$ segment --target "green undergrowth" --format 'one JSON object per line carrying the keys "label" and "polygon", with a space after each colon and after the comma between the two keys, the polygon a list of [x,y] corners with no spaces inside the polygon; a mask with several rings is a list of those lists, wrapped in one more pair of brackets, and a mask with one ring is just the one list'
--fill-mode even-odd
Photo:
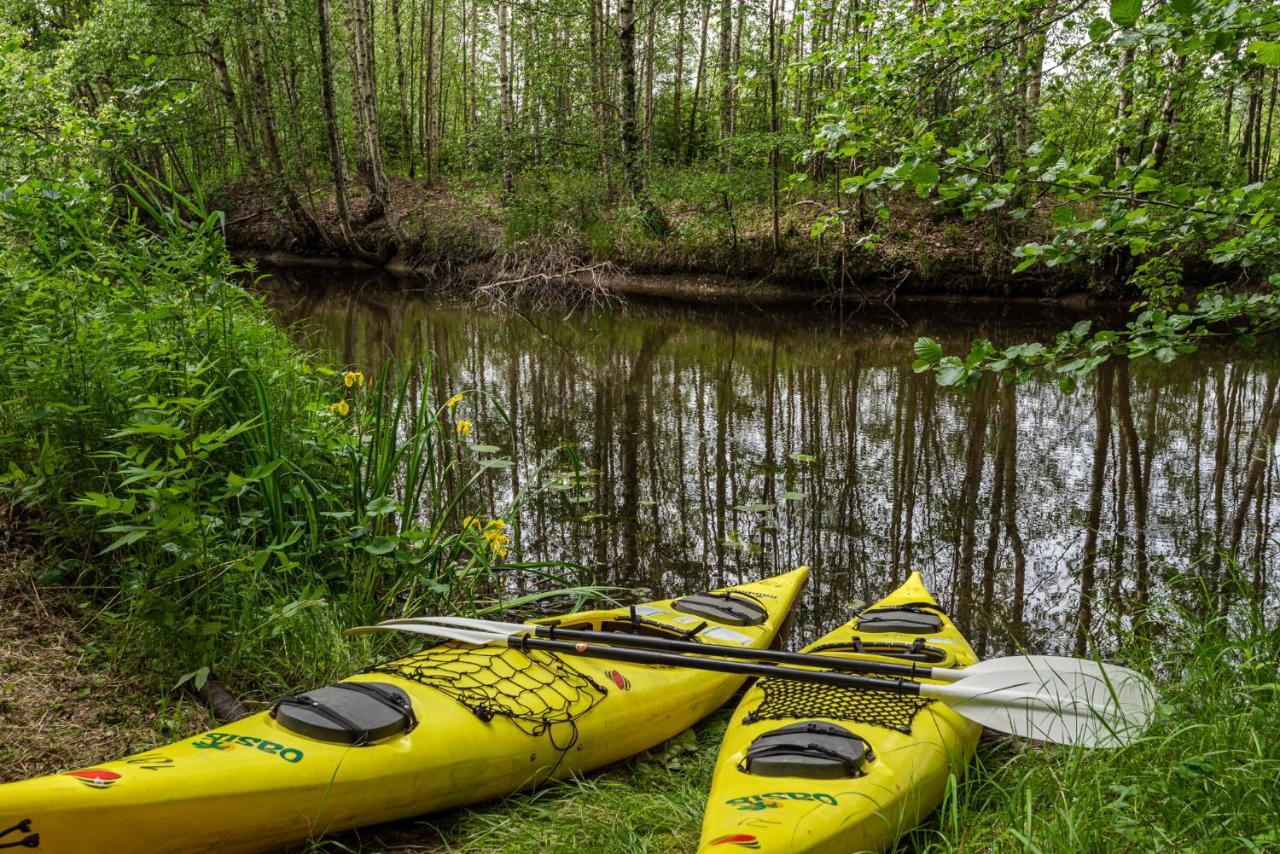
{"label": "green undergrowth", "polygon": [[[1280,630],[1268,627],[1259,612],[1214,616],[1185,612],[1160,641],[1129,640],[1123,658],[1156,674],[1161,697],[1156,724],[1136,743],[1117,751],[1032,745],[1015,739],[984,738],[968,777],[952,786],[944,804],[923,826],[901,839],[897,851],[1019,851],[1046,852],[1178,850],[1185,851],[1274,851],[1280,844],[1280,724],[1277,671],[1280,660]],[[690,851],[695,848],[718,745],[731,712],[724,710],[659,750],[579,780],[553,785],[475,809],[426,819],[447,850],[521,852],[631,852]]]}
{"label": "green undergrowth", "polygon": [[[404,649],[403,639],[347,639],[342,630],[400,613],[440,609],[472,612],[501,597],[505,577],[517,572],[534,578],[528,588],[567,597],[569,607],[598,592],[581,566],[523,561],[517,552],[516,509],[527,493],[496,506],[479,485],[515,462],[504,457],[511,429],[501,405],[474,389],[435,390],[429,369],[387,367],[367,377],[357,365],[330,365],[298,350],[242,281],[251,273],[232,264],[224,245],[223,216],[127,161],[112,160],[103,141],[118,129],[64,99],[54,74],[0,74],[0,100],[67,128],[57,142],[38,146],[0,126],[0,506],[39,551],[38,584],[73,589],[102,626],[113,656],[130,659],[156,689],[211,667],[262,698],[349,673],[374,657]],[[10,41],[0,56],[0,71],[22,70],[29,59]],[[557,457],[531,463],[566,468],[573,460]]]}

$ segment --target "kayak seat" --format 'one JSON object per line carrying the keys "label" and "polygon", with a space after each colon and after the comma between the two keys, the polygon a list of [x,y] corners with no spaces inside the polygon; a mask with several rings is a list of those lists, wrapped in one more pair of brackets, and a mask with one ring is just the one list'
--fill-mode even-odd
{"label": "kayak seat", "polygon": [[715,593],[707,592],[684,597],[674,601],[671,607],[676,611],[720,623],[741,626],[755,626],[763,624],[768,617],[768,611],[764,605],[754,599],[740,593],[731,592]]}
{"label": "kayak seat", "polygon": [[417,723],[409,696],[401,689],[388,683],[372,682],[341,682],[322,688],[280,699],[269,714],[285,728],[304,736],[327,742],[360,746],[411,731]]}
{"label": "kayak seat", "polygon": [[769,731],[754,739],[738,767],[743,773],[773,777],[783,776],[816,779],[837,779],[863,776],[863,765],[875,759],[869,743],[844,727],[829,723],[810,721],[793,724]]}
{"label": "kayak seat", "polygon": [[937,613],[917,607],[907,606],[875,609],[864,612],[857,619],[857,631],[868,633],[932,634],[941,631],[943,627],[943,618]]}

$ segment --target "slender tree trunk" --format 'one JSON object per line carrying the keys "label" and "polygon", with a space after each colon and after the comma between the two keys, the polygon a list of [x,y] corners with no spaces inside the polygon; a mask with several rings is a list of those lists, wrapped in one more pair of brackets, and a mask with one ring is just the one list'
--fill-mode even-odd
{"label": "slender tree trunk", "polygon": [[682,96],[684,65],[684,57],[686,34],[686,6],[687,0],[678,0],[678,18],[675,51],[675,64],[673,86],[673,114],[672,141],[673,151],[678,155],[683,149],[681,142],[682,114]]}
{"label": "slender tree trunk", "polygon": [[381,209],[398,248],[405,249],[409,241],[394,207],[383,162],[376,97],[376,80],[372,39],[371,0],[351,0],[349,22],[352,39],[351,56],[354,60],[352,70],[358,100],[356,112],[362,115],[363,120],[359,125],[364,134],[363,145],[371,183],[371,190]]}
{"label": "slender tree trunk", "polygon": [[770,149],[772,244],[773,253],[776,257],[780,252],[780,153],[777,139],[780,129],[778,110],[778,85],[777,74],[778,56],[776,14],[778,0],[769,0],[768,32],[769,64],[770,129],[773,139]]}
{"label": "slender tree trunk", "polygon": [[1164,99],[1160,113],[1160,125],[1152,150],[1154,168],[1158,170],[1162,168],[1165,161],[1172,129],[1177,117],[1177,86],[1179,77],[1186,64],[1186,56],[1180,56],[1175,59],[1165,92]]}
{"label": "slender tree trunk", "polygon": [[510,59],[508,48],[508,18],[510,13],[508,0],[499,0],[498,7],[500,107],[501,119],[502,173],[503,190],[508,194],[513,191],[513,167],[512,114],[513,110]]}
{"label": "slender tree trunk", "polygon": [[702,94],[705,90],[704,84],[706,68],[707,38],[710,8],[710,0],[702,0],[699,46],[699,58],[690,114],[689,128],[686,139],[685,162],[692,162],[698,147],[698,137],[697,120]]}
{"label": "slender tree trunk", "polygon": [[650,0],[646,22],[645,50],[644,65],[645,69],[644,78],[644,112],[642,138],[644,152],[647,158],[652,152],[652,137],[654,116],[655,44],[655,34],[657,18],[657,0]]}
{"label": "slender tree trunk", "polygon": [[[733,22],[731,0],[720,0],[719,15],[719,63],[718,72],[720,91],[720,137],[723,142],[732,134],[732,54]],[[728,165],[727,159],[722,158],[722,170],[727,169]]]}
{"label": "slender tree trunk", "polygon": [[338,213],[339,229],[346,245],[359,254],[363,252],[354,233],[348,190],[346,155],[338,119],[333,81],[333,68],[331,50],[331,17],[329,0],[317,0],[319,31],[320,82],[330,169]]}
{"label": "slender tree trunk", "polygon": [[1120,87],[1116,113],[1117,125],[1117,135],[1115,165],[1117,172],[1126,166],[1129,158],[1129,130],[1127,126],[1131,111],[1133,95],[1131,66],[1135,55],[1135,49],[1131,47],[1123,51],[1117,71],[1117,78]]}
{"label": "slender tree trunk", "polygon": [[245,165],[251,177],[261,175],[261,168],[257,154],[243,116],[229,70],[221,37],[208,19],[207,4],[203,8],[204,22],[208,30],[204,36],[207,52],[214,69],[220,95],[226,108],[231,125],[237,149],[245,160]]}
{"label": "slender tree trunk", "polygon": [[393,28],[396,81],[399,106],[399,123],[401,138],[401,155],[406,158],[408,175],[412,179],[415,174],[415,166],[408,114],[406,80],[401,33],[400,0],[391,0],[390,6]]}
{"label": "slender tree trunk", "polygon": [[644,192],[643,174],[641,169],[636,117],[635,17],[634,12],[634,0],[620,0],[618,8],[618,34],[621,57],[621,73],[622,93],[620,117],[622,156],[627,185],[634,199],[639,200]]}

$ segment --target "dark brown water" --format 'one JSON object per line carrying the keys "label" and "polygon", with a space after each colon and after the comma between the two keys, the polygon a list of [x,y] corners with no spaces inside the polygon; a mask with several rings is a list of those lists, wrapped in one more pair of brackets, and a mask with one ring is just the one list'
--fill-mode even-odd
{"label": "dark brown water", "polygon": [[[406,294],[379,282],[295,272],[272,281],[272,304],[309,347],[328,350],[336,360],[372,374],[390,353],[415,363],[435,353],[429,392],[442,402],[457,390],[479,388],[490,403],[470,397],[457,414],[475,420],[475,443],[496,446],[517,465],[491,471],[483,487],[494,512],[523,494],[517,551],[526,559],[572,559],[593,569],[595,581],[673,594],[809,565],[814,572],[797,621],[801,636],[814,636],[848,619],[854,602],[875,600],[914,568],[988,654],[1020,645],[1069,651],[1089,637],[1106,649],[1146,605],[1203,612],[1274,599],[1274,448],[1260,447],[1266,463],[1251,486],[1248,472],[1263,414],[1275,399],[1280,353],[1264,350],[1206,350],[1164,366],[1147,362],[1109,365],[1071,397],[1046,376],[1016,388],[990,383],[969,394],[947,390],[910,370],[912,341],[933,334],[955,352],[979,334],[1001,343],[1046,339],[1081,317],[1039,307],[1002,314],[995,304],[933,306],[895,314],[841,310],[677,309],[643,306],[572,314],[485,313],[466,303]],[[570,463],[543,461],[566,445],[589,473],[582,494],[546,489]]]}

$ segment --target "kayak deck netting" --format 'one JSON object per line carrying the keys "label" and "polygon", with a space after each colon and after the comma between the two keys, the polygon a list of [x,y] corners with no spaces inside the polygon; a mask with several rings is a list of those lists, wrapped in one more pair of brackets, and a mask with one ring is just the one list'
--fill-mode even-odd
{"label": "kayak deck netting", "polygon": [[595,707],[607,693],[606,688],[554,654],[542,651],[487,647],[478,648],[441,644],[407,657],[365,668],[360,672],[392,675],[436,689],[466,707],[482,721],[487,722],[498,716],[506,717],[527,734],[537,736],[544,734],[555,724],[571,723]]}
{"label": "kayak deck netting", "polygon": [[744,725],[766,720],[821,718],[854,722],[910,734],[913,720],[920,711],[931,704],[934,700],[888,692],[763,678],[756,685],[764,694],[763,701],[743,718]]}

